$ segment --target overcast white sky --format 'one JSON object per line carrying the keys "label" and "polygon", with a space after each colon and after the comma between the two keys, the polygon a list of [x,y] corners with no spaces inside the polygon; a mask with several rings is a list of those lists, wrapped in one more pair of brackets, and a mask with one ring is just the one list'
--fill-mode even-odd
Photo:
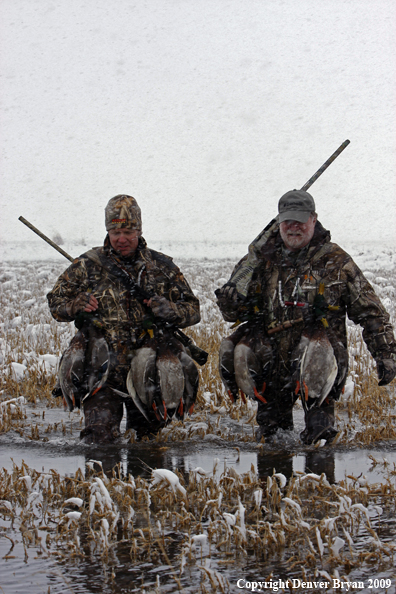
{"label": "overcast white sky", "polygon": [[96,245],[104,239],[104,208],[109,198],[121,192],[135,195],[143,211],[144,236],[153,244],[169,238],[194,241],[227,242],[242,241],[247,245],[276,213],[278,199],[285,191],[300,187],[347,137],[352,143],[311,188],[322,223],[331,230],[334,241],[362,240],[390,242],[395,239],[396,91],[396,3],[390,0],[99,0],[2,0],[0,5],[1,161],[1,236],[3,240],[32,240],[31,232],[16,219],[22,214],[51,238],[58,231],[65,239],[84,240]]}

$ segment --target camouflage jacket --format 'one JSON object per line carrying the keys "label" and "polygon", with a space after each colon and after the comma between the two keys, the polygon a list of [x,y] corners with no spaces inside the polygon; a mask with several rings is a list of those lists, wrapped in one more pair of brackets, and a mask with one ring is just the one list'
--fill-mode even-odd
{"label": "camouflage jacket", "polygon": [[[273,328],[287,322],[303,319],[303,323],[297,323],[282,331],[270,334],[283,360],[287,361],[300,340],[302,332],[308,323],[325,318],[329,326],[328,333],[336,353],[347,349],[346,316],[363,327],[363,337],[374,359],[396,357],[396,344],[389,316],[371,285],[349,255],[337,245],[330,241],[330,233],[317,221],[314,235],[309,245],[296,254],[286,250],[280,236],[278,223],[273,227],[267,240],[261,247],[248,289],[247,302],[227,303],[218,303],[225,321],[249,320],[249,324],[256,324],[266,333]],[[244,257],[235,268],[229,281],[242,270],[248,256]]]}
{"label": "camouflage jacket", "polygon": [[78,257],[57,280],[54,287],[47,297],[52,317],[61,322],[73,321],[73,318],[68,315],[66,305],[81,292],[90,292],[98,299],[99,307],[95,314],[100,320],[103,326],[103,333],[110,349],[116,357],[116,365],[129,366],[133,350],[141,346],[148,337],[146,320],[149,310],[136,298],[130,292],[123,282],[111,272],[121,266],[140,287],[152,294],[163,296],[173,303],[178,316],[174,324],[182,329],[200,322],[199,303],[180,270],[168,256],[148,248],[144,239],[140,238],[138,249],[132,258],[124,258],[117,255],[110,245],[107,236],[103,247],[96,247]]}

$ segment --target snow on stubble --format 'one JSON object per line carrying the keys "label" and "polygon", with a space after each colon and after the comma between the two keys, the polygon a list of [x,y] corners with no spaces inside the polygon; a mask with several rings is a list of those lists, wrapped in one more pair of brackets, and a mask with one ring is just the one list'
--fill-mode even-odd
{"label": "snow on stubble", "polygon": [[[74,323],[58,323],[50,315],[45,295],[52,287],[60,273],[68,266],[65,262],[45,261],[20,263],[12,262],[0,262],[0,371],[13,375],[14,379],[22,381],[32,372],[39,372],[51,377],[56,372],[60,357],[75,332]],[[216,305],[214,291],[228,279],[236,262],[231,259],[225,260],[178,259],[174,261],[179,265],[194,292],[200,300],[201,314],[201,323],[193,328],[199,343],[204,346],[206,339],[216,332],[220,338],[230,333],[230,325],[224,322]],[[366,275],[388,311],[394,326],[396,317],[396,254],[382,247],[368,251],[357,247],[349,252]],[[362,348],[361,330],[348,320],[348,331],[351,339],[350,356],[350,375],[348,390],[352,392],[354,375],[354,358]],[[375,365],[370,355],[366,352],[368,369]]]}

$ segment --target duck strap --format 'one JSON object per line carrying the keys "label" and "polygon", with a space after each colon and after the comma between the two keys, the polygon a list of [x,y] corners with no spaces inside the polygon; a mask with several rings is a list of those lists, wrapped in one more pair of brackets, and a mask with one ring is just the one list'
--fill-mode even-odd
{"label": "duck strap", "polygon": [[145,300],[148,300],[155,295],[140,287],[138,284],[122,267],[102,255],[99,256],[95,250],[89,250],[85,255],[91,260],[103,268],[109,275],[109,276],[118,280],[126,287],[130,294],[144,306],[148,313],[148,322],[164,328],[170,331],[183,345],[189,349],[192,358],[201,366],[207,362],[208,357],[208,353],[196,345],[191,338],[186,335],[176,326],[155,318],[149,309],[144,303]]}

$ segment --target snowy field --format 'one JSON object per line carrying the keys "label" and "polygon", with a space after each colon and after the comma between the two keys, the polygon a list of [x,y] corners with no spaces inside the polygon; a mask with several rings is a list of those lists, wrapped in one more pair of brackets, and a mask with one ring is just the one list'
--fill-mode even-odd
{"label": "snowy field", "polygon": [[[27,374],[41,371],[49,376],[55,373],[59,357],[74,333],[74,324],[58,324],[50,315],[47,305],[46,294],[52,287],[57,277],[68,265],[67,260],[52,250],[43,241],[29,246],[4,244],[5,257],[0,265],[1,315],[0,364],[4,373],[11,367],[16,380],[20,380]],[[238,252],[235,259],[227,258],[209,259],[203,248],[193,244],[189,250],[202,256],[186,259],[184,246],[174,246],[175,261],[181,268],[194,291],[200,299],[201,309],[201,323],[192,329],[199,343],[216,334],[226,336],[230,325],[223,322],[215,301],[214,290],[227,281],[235,264],[244,254],[243,245],[235,244],[230,251]],[[396,251],[390,247],[374,245],[367,246],[351,244],[349,252],[372,284],[390,315],[393,325],[396,317]],[[68,253],[76,255],[86,251],[87,246],[71,244],[62,247]],[[223,250],[217,246],[210,249],[208,253]],[[42,258],[48,252],[56,257]],[[353,331],[359,341],[359,332]]]}

